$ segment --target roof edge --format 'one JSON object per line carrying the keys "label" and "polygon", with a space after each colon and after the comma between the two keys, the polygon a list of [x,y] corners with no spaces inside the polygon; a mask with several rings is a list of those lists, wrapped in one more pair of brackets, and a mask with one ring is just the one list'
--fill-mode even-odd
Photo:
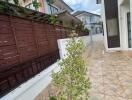
{"label": "roof edge", "polygon": [[74,11],[69,5],[62,0],[59,0],[66,5],[72,12]]}
{"label": "roof edge", "polygon": [[[100,17],[101,15],[89,12],[85,11],[81,11],[77,14],[75,14],[76,12],[72,15],[75,16],[77,16],[82,14],[85,13],[93,15],[98,16]],[[77,12],[78,12],[78,11],[77,10]]]}

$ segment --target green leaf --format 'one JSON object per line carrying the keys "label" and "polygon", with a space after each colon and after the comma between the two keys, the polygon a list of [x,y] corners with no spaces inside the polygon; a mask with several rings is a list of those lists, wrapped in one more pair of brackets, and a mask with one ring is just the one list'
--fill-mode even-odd
{"label": "green leaf", "polygon": [[19,0],[13,0],[16,5],[19,5]]}
{"label": "green leaf", "polygon": [[[53,82],[56,87],[61,90],[59,95],[57,97],[58,100],[78,100],[82,95],[86,94],[91,87],[91,82],[90,84],[89,78],[86,78],[86,74],[87,70],[85,62],[83,59],[82,55],[84,50],[84,46],[83,41],[74,37],[72,37],[67,43],[66,49],[68,53],[67,54],[66,58],[62,59],[62,60],[59,64],[61,68],[61,71],[56,73],[54,71],[52,74]],[[89,98],[89,95],[86,95],[86,98]],[[76,35],[71,35],[74,36],[78,36]]]}

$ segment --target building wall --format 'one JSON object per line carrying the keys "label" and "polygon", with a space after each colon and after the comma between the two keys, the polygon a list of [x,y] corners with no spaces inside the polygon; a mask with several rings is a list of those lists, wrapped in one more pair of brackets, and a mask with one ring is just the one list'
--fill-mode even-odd
{"label": "building wall", "polygon": [[103,22],[104,34],[104,45],[106,50],[108,50],[108,46],[107,35],[106,22],[105,13],[105,9],[104,0],[102,0],[101,4],[102,2],[101,7],[101,13],[102,11],[101,16]]}
{"label": "building wall", "polygon": [[101,19],[99,16],[91,15],[91,23],[98,23],[102,20]]}
{"label": "building wall", "polygon": [[90,23],[90,19],[89,21],[90,18],[89,18],[82,14],[83,15],[77,15],[76,17],[82,21],[84,23],[82,24]]}
{"label": "building wall", "polygon": [[[47,13],[47,14],[54,14],[54,13],[60,12],[61,10],[60,8],[52,4],[51,4],[51,7],[48,5],[48,2],[46,2],[46,0],[44,2],[45,13]],[[51,11],[51,9],[55,8],[55,9],[57,9],[58,11],[53,11],[53,10]],[[51,13],[52,12],[52,13]]]}
{"label": "building wall", "polygon": [[[59,39],[58,42],[59,50],[61,59],[62,58],[64,58],[67,53],[66,47],[67,43],[67,42],[69,39]],[[86,48],[87,47],[90,45],[91,41],[91,37],[89,36],[83,36],[78,38],[81,39],[83,42]],[[97,42],[98,41],[102,41],[103,39],[103,35],[101,34],[96,34],[98,35],[94,35],[92,38],[92,41]]]}
{"label": "building wall", "polygon": [[[102,29],[102,25],[91,24],[93,23],[97,23],[101,22],[101,18],[98,16],[97,16],[90,14],[89,15],[83,14],[79,14],[81,15],[77,15],[76,17],[81,20],[86,28],[87,28],[94,34],[101,33],[99,32],[100,30],[98,29]],[[92,29],[92,27],[93,27],[93,28]]]}
{"label": "building wall", "polygon": [[[47,0],[36,0],[42,5],[40,6],[38,11],[49,14],[51,14],[51,8],[52,10],[54,8],[58,10],[57,12],[54,11],[56,10],[52,11],[53,13],[52,14],[56,13],[60,11],[63,10],[68,10],[66,11],[70,12],[73,10],[71,9],[64,3],[62,2],[64,1],[58,0],[53,0],[56,1],[52,4],[51,5],[50,3],[51,7],[49,7]],[[32,0],[26,0],[26,2],[21,1],[20,4],[25,7],[27,5],[30,3],[32,3]],[[30,8],[31,9],[35,10],[35,9],[32,4]],[[29,7],[28,6],[28,8],[29,8]]]}
{"label": "building wall", "polygon": [[123,50],[128,50],[128,33],[127,20],[127,13],[130,12],[130,5],[128,4],[123,4],[125,5],[121,4],[122,0],[119,0],[118,4],[119,8],[119,16],[120,14],[119,19],[120,34],[121,48]]}
{"label": "building wall", "polygon": [[64,21],[62,21],[63,23],[64,28],[65,27],[69,27],[70,29],[70,27],[73,28],[75,26],[73,25],[72,25],[71,21],[62,20]]}
{"label": "building wall", "polygon": [[[120,37],[120,41],[121,47],[119,48],[108,48],[107,35],[106,24],[105,11],[104,6],[105,8],[104,4],[104,0],[102,0],[102,12],[101,16],[103,21],[104,33],[104,43],[106,50],[132,50],[131,48],[128,48],[128,34],[127,19],[127,13],[130,12],[131,14],[131,21],[132,19],[132,0],[128,0],[131,2],[129,3],[122,4],[124,3],[122,2],[126,0],[118,0],[118,4],[119,18],[119,25]],[[112,29],[111,29],[113,32],[110,34],[113,35],[116,33],[114,32],[115,30],[116,32],[115,27],[112,26],[112,23],[111,26]],[[131,22],[131,31],[132,29],[132,20]],[[114,23],[113,24],[114,26]]]}
{"label": "building wall", "polygon": [[[19,0],[21,1],[19,2],[21,6],[34,10],[35,10],[35,7],[33,7],[32,0],[25,0],[25,3],[23,0]],[[41,7],[39,7],[38,11],[43,12],[44,12],[44,3],[42,3],[46,0],[37,0],[40,4],[41,2]]]}
{"label": "building wall", "polygon": [[50,14],[51,14],[48,8],[48,3],[45,1],[44,1],[45,13]]}
{"label": "building wall", "polygon": [[88,15],[90,16],[84,14],[80,14],[80,15],[75,16],[80,19],[85,25],[90,26],[91,26],[91,23],[97,23],[101,21],[101,18],[97,16],[92,15]]}
{"label": "building wall", "polygon": [[[38,0],[38,1],[41,5],[38,10],[39,11],[44,13],[51,14],[51,10],[49,6],[48,5],[47,1],[45,0]],[[32,0],[27,0],[26,2],[22,2],[21,0],[20,4],[25,7],[26,6],[29,4],[32,3]],[[36,10],[35,9],[35,7],[34,9],[33,4],[31,4],[30,7],[30,9]],[[54,8],[58,9],[59,12],[60,8],[54,5],[51,6],[56,7]],[[28,9],[29,7],[30,6],[27,7]]]}
{"label": "building wall", "polygon": [[[62,1],[59,1],[55,0],[57,1],[53,4],[49,4],[51,5],[51,8],[46,0],[38,0],[39,4],[40,2],[42,6],[40,7],[38,11],[48,14],[52,14],[51,15],[56,13],[59,12],[66,10],[70,13],[71,9],[70,11],[69,8],[64,4],[62,3],[64,2],[60,3]],[[59,19],[63,22],[63,26],[68,27],[72,27],[75,25],[72,25],[72,23],[71,19],[69,20],[70,19],[66,20],[65,19],[63,20]],[[33,2],[31,1],[33,0],[26,0],[28,1],[24,3],[22,2],[21,1],[21,5],[25,7],[27,5]],[[31,4],[30,9],[36,10],[35,9]],[[55,9],[57,10],[52,10]],[[58,3],[58,7],[57,5]]]}

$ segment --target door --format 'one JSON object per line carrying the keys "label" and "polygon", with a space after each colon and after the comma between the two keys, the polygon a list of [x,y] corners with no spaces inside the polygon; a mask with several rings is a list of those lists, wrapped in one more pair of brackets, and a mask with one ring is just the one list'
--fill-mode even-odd
{"label": "door", "polygon": [[118,1],[120,0],[104,0],[105,6],[105,12],[106,24],[107,38],[108,44],[108,48],[119,48],[120,46],[120,33],[119,28],[119,24],[118,20],[119,22],[118,9]]}
{"label": "door", "polygon": [[127,20],[128,32],[128,47],[131,48],[132,48],[132,40],[131,36],[132,38],[131,33],[131,22],[130,13],[131,12],[127,13]]}

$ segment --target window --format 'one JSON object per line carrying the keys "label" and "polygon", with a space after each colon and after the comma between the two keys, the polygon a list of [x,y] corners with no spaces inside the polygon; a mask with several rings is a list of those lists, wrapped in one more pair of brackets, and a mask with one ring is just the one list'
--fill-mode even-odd
{"label": "window", "polygon": [[86,18],[82,18],[82,21],[85,26],[87,23]]}
{"label": "window", "polygon": [[95,17],[91,16],[90,21],[92,24],[94,22],[94,18]]}
{"label": "window", "polygon": [[34,8],[32,3],[29,4],[24,7],[34,10],[35,10],[35,6]]}
{"label": "window", "polygon": [[58,12],[58,9],[55,7],[49,4],[48,5],[48,10],[49,14],[54,14]]}

